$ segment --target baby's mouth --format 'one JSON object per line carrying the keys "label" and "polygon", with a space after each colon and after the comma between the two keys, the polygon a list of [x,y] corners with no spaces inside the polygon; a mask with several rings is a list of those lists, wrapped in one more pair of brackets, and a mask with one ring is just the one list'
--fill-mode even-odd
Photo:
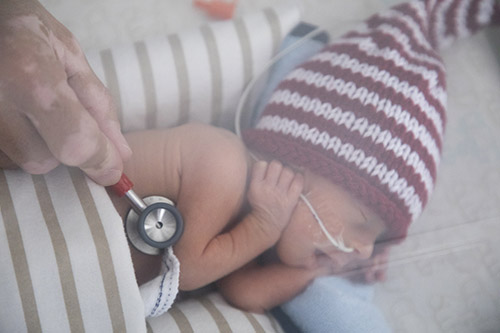
{"label": "baby's mouth", "polygon": [[320,250],[316,250],[314,254],[314,259],[316,267],[324,266],[337,267],[337,262],[333,256],[329,255],[324,252]]}
{"label": "baby's mouth", "polygon": [[320,249],[317,249],[314,254],[317,267],[324,266],[329,266],[331,274],[339,274],[346,273],[348,263],[350,262],[349,255],[337,249],[334,249],[330,244],[330,252],[325,252]]}
{"label": "baby's mouth", "polygon": [[333,245],[336,249],[342,252],[347,253],[353,252],[355,250],[352,248],[347,246],[344,242],[342,234],[343,228],[338,235],[333,236],[327,229],[325,225],[314,208],[306,197],[305,195],[301,194],[300,197],[302,201],[303,201],[318,224],[322,232],[327,239],[329,244]]}

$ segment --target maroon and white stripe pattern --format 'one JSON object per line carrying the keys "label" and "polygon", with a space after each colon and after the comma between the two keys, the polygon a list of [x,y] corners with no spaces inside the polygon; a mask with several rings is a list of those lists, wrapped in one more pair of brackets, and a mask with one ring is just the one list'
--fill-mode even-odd
{"label": "maroon and white stripe pattern", "polygon": [[276,89],[256,127],[244,133],[244,139],[250,148],[269,154],[291,164],[306,167],[343,186],[384,218],[390,227],[389,237],[405,236],[409,223],[418,217],[428,200],[435,183],[445,128],[446,86],[444,66],[437,51],[458,38],[468,36],[484,26],[498,21],[498,10],[494,0],[443,0],[439,1],[414,1],[396,6],[365,21],[356,29],[344,35],[290,73]]}

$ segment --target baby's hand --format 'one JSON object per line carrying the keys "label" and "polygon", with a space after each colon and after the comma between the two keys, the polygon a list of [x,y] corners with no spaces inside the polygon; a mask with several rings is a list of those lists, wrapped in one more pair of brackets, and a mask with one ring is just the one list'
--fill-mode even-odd
{"label": "baby's hand", "polygon": [[348,278],[353,281],[371,284],[377,282],[385,281],[386,277],[387,265],[389,258],[390,253],[389,251],[389,247],[386,247],[371,256],[370,258],[355,262],[346,269],[350,271],[347,275]]}
{"label": "baby's hand", "polygon": [[381,281],[385,281],[386,277],[387,265],[389,258],[390,253],[389,251],[389,247],[385,247],[382,251],[378,253],[373,255],[371,259],[371,265],[369,265],[364,273],[363,277],[366,283],[373,283]]}
{"label": "baby's hand", "polygon": [[254,164],[250,186],[248,193],[248,199],[252,209],[252,213],[261,224],[262,230],[268,234],[270,233],[278,238],[289,221],[303,187],[303,178],[301,174],[296,174],[291,169],[284,167],[279,161],[273,161],[270,163],[263,161],[259,161]]}

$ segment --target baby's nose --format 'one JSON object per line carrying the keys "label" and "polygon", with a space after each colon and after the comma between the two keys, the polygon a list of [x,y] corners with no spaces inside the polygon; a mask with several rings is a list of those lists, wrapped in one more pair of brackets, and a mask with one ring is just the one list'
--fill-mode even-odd
{"label": "baby's nose", "polygon": [[372,243],[368,244],[361,244],[359,245],[355,248],[359,258],[362,259],[369,259],[373,253],[374,245],[375,244]]}

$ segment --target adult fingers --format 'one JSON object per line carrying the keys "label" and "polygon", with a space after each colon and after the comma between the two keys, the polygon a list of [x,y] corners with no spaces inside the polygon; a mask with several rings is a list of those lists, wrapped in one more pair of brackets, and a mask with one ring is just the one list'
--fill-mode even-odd
{"label": "adult fingers", "polygon": [[2,153],[0,156],[0,167],[5,168],[15,165],[19,166],[27,172],[33,174],[41,174],[46,173],[56,167],[59,163],[50,151],[36,130],[27,118],[14,110],[10,109],[4,110],[0,118],[0,133],[2,133],[2,140],[0,140],[0,149]]}
{"label": "adult fingers", "polygon": [[117,149],[103,133],[94,119],[80,103],[72,89],[67,84],[63,79],[50,90],[54,100],[48,108],[44,108],[29,114],[33,123],[51,152],[58,160],[67,165],[80,167],[86,174],[98,183],[105,186],[113,184],[119,180],[123,167],[123,163]]}
{"label": "adult fingers", "polygon": [[123,160],[127,160],[131,156],[132,152],[121,131],[119,122],[117,116],[117,109],[108,90],[91,69],[83,53],[75,40],[74,43],[73,52],[68,51],[65,64],[65,69],[68,79],[68,83],[75,93],[80,102],[95,120],[101,130],[112,142],[120,154]]}
{"label": "adult fingers", "polygon": [[0,169],[15,169],[19,167],[5,154],[5,153],[0,150]]}

